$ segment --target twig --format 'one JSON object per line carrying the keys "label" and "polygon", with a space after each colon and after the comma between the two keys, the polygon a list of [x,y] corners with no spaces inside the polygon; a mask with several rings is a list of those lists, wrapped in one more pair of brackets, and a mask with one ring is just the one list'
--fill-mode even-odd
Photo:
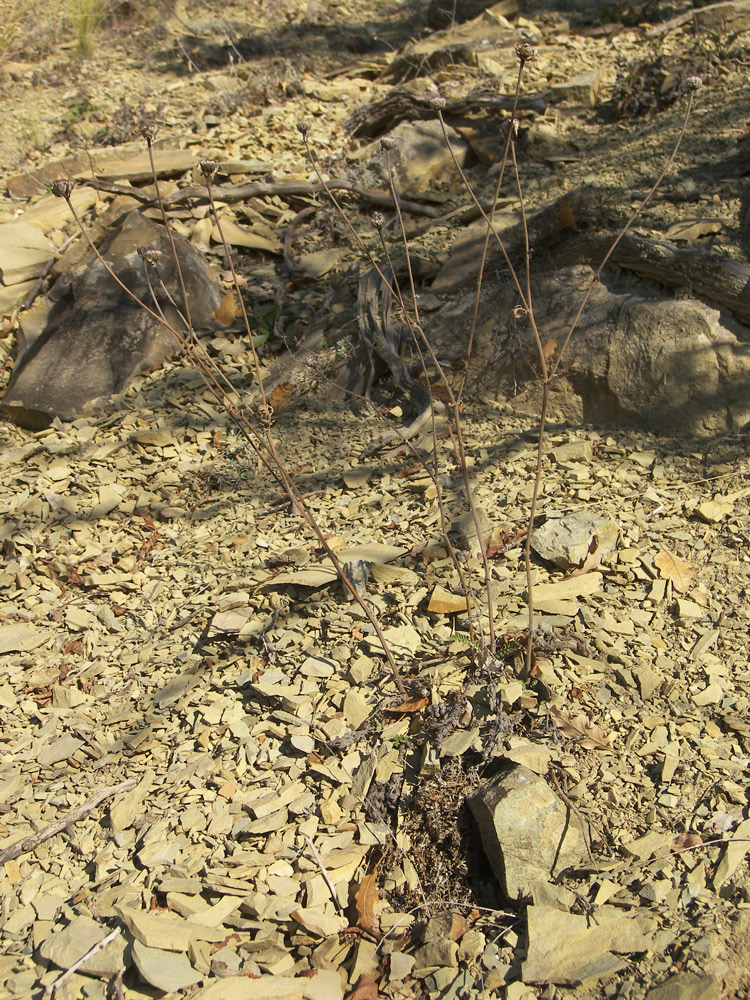
{"label": "twig", "polygon": [[343,908],[334,885],[327,870],[324,865],[322,860],[310,837],[305,835],[305,840],[325,882],[328,888],[335,906],[339,912],[343,912]]}
{"label": "twig", "polygon": [[86,962],[105,948],[121,934],[121,928],[117,927],[97,943],[90,948],[81,958],[65,971],[55,982],[50,984],[45,988],[44,997],[50,996],[61,986]]}
{"label": "twig", "polygon": [[119,784],[100,789],[81,805],[70,810],[67,814],[36,833],[11,846],[0,852],[0,864],[35,850],[40,845],[60,832],[83,819],[104,800],[114,795],[127,791],[136,785],[136,781],[131,778]]}

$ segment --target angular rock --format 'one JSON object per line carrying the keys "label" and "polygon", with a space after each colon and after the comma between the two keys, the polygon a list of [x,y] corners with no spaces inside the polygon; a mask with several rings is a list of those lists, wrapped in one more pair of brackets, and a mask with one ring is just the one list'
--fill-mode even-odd
{"label": "angular rock", "polygon": [[[53,933],[40,944],[39,951],[41,957],[62,969],[68,969],[108,934],[106,927],[87,916],[77,916],[66,927]],[[119,935],[112,942],[81,965],[78,971],[92,975],[113,976],[125,965],[125,953],[127,944],[123,936]]]}
{"label": "angular rock", "polygon": [[[125,388],[136,373],[158,365],[180,348],[172,333],[135,303],[117,284],[93,255],[83,266],[58,281],[49,296],[54,301],[43,331],[34,338],[31,329],[22,330],[21,347],[7,391],[0,406],[19,424],[36,430],[48,425],[55,416],[71,420],[96,399],[107,398]],[[136,247],[146,245],[163,251],[157,269],[174,300],[181,305],[181,296],[166,231],[135,211],[126,216],[118,230],[102,245],[101,253],[127,288],[154,309],[144,272],[145,263],[137,256]],[[220,301],[219,289],[203,257],[182,237],[175,233],[175,241],[188,294],[193,324],[197,331],[207,327]],[[152,283],[168,321],[180,332],[184,330],[173,306],[167,300],[152,269]]]}
{"label": "angular rock", "polygon": [[202,974],[194,970],[186,954],[150,948],[136,940],[132,947],[132,955],[139,973],[143,980],[160,990],[171,993],[194,985],[203,978]]}
{"label": "angular rock", "polygon": [[190,937],[195,929],[183,918],[175,914],[163,911],[147,911],[125,906],[116,906],[117,911],[127,928],[136,940],[150,949],[158,949],[164,951],[187,951],[190,943]]}
{"label": "angular rock", "polygon": [[311,908],[297,908],[289,915],[310,933],[316,936],[325,937],[334,935],[342,931],[349,925],[346,917],[326,913],[322,910]]}
{"label": "angular rock", "polygon": [[579,820],[555,794],[541,777],[519,764],[495,777],[469,799],[469,805],[478,824],[485,853],[507,898],[518,900],[529,895],[533,882],[547,880],[563,869],[580,862],[585,850],[584,836]]}
{"label": "angular rock", "polygon": [[458,964],[458,943],[448,939],[428,943],[417,949],[414,954],[415,962],[414,970],[419,970],[434,967],[443,967],[456,968]]}
{"label": "angular rock", "polygon": [[504,0],[500,3],[493,4],[491,0],[456,0],[456,2],[446,2],[446,0],[430,0],[426,16],[428,25],[434,29],[442,29],[480,16],[489,8],[508,17],[516,13],[518,9],[517,0]]}
{"label": "angular rock", "polygon": [[210,984],[193,995],[192,1000],[341,1000],[343,990],[340,977],[335,970],[317,970],[317,974],[311,977],[288,977],[273,975],[264,975],[254,979],[246,977],[226,977]]}
{"label": "angular rock", "polygon": [[715,1000],[720,994],[719,984],[713,975],[698,976],[690,972],[679,972],[658,986],[651,988],[646,995],[646,1000]]}
{"label": "angular rock", "polygon": [[576,568],[581,566],[589,553],[595,549],[601,549],[601,555],[605,556],[615,549],[618,537],[618,525],[610,519],[585,509],[566,514],[561,517],[550,516],[544,524],[533,532],[531,546],[540,557],[564,569]]}
{"label": "angular rock", "polygon": [[[413,123],[402,122],[390,132],[390,136],[396,143],[395,147],[388,155],[388,163],[395,169],[398,183],[403,191],[421,191],[432,186],[446,183],[455,175],[455,166],[438,121],[426,121]],[[459,164],[464,165],[469,151],[468,145],[453,129],[446,127],[448,141]],[[385,161],[379,142],[375,144],[374,167],[385,170]]]}
{"label": "angular rock", "polygon": [[627,954],[648,951],[652,943],[646,932],[656,925],[656,921],[648,917],[628,919],[617,908],[604,906],[596,909],[596,920],[563,911],[553,907],[535,905],[527,908],[528,932],[528,956],[522,967],[523,983],[575,985],[614,973],[626,964],[612,952]]}
{"label": "angular rock", "polygon": [[[708,436],[741,427],[750,421],[747,400],[750,377],[750,329],[729,316],[729,309],[741,310],[742,302],[733,302],[721,311],[695,299],[674,299],[648,282],[615,276],[605,271],[602,283],[595,286],[564,357],[563,367],[571,374],[555,381],[550,396],[550,417],[557,420],[638,427],[666,434]],[[477,354],[481,357],[490,352],[499,359],[496,374],[501,386],[517,385],[519,378],[529,379],[527,392],[515,402],[515,409],[538,413],[539,393],[532,365],[537,364],[533,333],[524,320],[512,334],[508,318],[517,303],[514,291],[491,280],[485,282],[477,330]],[[575,314],[593,273],[588,266],[564,266],[554,275],[537,272],[534,289],[535,319],[545,342],[564,342],[570,317]],[[449,336],[456,322],[473,304],[473,294],[453,300],[436,318],[435,337]],[[476,273],[479,250],[465,266],[466,247],[458,247],[456,260],[450,257],[431,287],[449,287],[458,270],[465,267],[467,276]],[[634,245],[621,265],[639,267],[639,245]],[[693,261],[697,271],[709,255],[704,253]],[[502,235],[509,242],[515,229]]]}
{"label": "angular rock", "polygon": [[569,104],[578,104],[590,107],[594,107],[601,85],[601,77],[598,70],[591,70],[578,75],[567,81],[554,84],[550,87],[549,98],[551,103],[563,102]]}

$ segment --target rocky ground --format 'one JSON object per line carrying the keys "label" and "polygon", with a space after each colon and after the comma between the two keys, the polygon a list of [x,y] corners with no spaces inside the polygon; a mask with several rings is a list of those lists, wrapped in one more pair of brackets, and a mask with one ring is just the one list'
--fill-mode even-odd
{"label": "rocky ground", "polygon": [[[281,454],[334,552],[366,570],[363,583],[405,679],[400,695],[369,620],[336,580],[317,542],[186,361],[172,358],[87,414],[34,431],[0,423],[2,474],[0,857],[0,997],[40,997],[62,977],[67,997],[336,998],[726,998],[747,996],[750,706],[747,434],[741,423],[709,438],[657,435],[656,430],[553,419],[546,443],[533,570],[537,623],[533,671],[525,665],[526,591],[522,544],[537,457],[534,411],[494,378],[491,342],[471,365],[464,419],[470,475],[489,546],[496,654],[488,658],[470,631],[466,608],[474,601],[488,631],[481,563],[449,437],[438,438],[437,464],[447,519],[471,592],[464,593],[446,546],[435,484],[408,450],[362,454],[406,404],[387,379],[376,388],[376,411],[360,400],[327,401],[283,345],[333,343],[356,332],[355,250],[343,224],[324,200],[270,197],[225,207],[246,241],[235,251],[277,406],[274,434]],[[4,63],[2,221],[41,219],[48,254],[76,232],[32,175],[51,164],[48,181],[106,152],[115,182],[144,185],[128,167],[141,121],[159,119],[161,154],[217,158],[233,183],[315,179],[294,125],[305,118],[325,174],[379,187],[378,159],[343,126],[353,111],[401,86],[454,99],[492,82],[508,91],[518,69],[512,44],[485,45],[487,28],[427,25],[424,4],[253,4],[181,3],[159,13],[124,3],[81,58],[70,33],[40,17],[15,39]],[[674,169],[638,230],[659,238],[690,221],[689,239],[741,263],[745,241],[746,36],[739,2],[704,22],[681,6],[589,12],[503,5],[512,38],[539,44],[524,86],[547,101],[547,111],[524,113],[522,174],[530,210],[595,182],[600,227],[614,226],[647,191],[681,127],[686,73],[706,77]],[[442,214],[430,229],[416,212],[407,216],[415,252],[431,280],[465,230],[468,195],[453,175],[420,187],[418,171],[409,194]],[[208,336],[208,349],[239,394],[253,391],[248,339],[229,321]],[[458,131],[471,148],[467,172],[481,197],[491,193],[498,126],[471,115]],[[464,342],[450,311],[457,298],[424,285],[420,302],[457,367]],[[170,209],[174,226],[201,248],[226,286],[226,270],[198,205]],[[82,187],[87,222],[104,233],[123,197]],[[5,382],[16,346],[18,304],[29,288],[3,288]],[[347,201],[367,244],[376,242],[371,207]],[[194,183],[186,168],[161,180],[165,194]],[[285,255],[283,241],[302,207],[316,210],[297,224]]]}

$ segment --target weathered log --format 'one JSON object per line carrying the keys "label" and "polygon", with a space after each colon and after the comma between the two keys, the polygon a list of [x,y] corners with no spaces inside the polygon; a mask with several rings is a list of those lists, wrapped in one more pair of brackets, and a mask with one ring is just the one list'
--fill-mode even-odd
{"label": "weathered log", "polygon": [[[343,179],[332,179],[325,184],[290,181],[282,181],[270,183],[256,182],[246,184],[213,186],[215,200],[227,203],[234,203],[257,197],[279,197],[283,198],[304,197],[324,192],[326,187],[333,191],[343,190],[348,191],[373,204],[391,209],[395,208],[392,195]],[[130,197],[147,206],[157,205],[156,197],[133,186],[117,184],[95,178],[81,178],[76,183],[107,192]],[[206,187],[196,186],[180,189],[163,198],[164,205],[170,206],[191,200],[209,201]],[[401,208],[410,213],[436,217],[440,215],[441,208],[413,200],[400,199]]]}
{"label": "weathered log", "polygon": [[[432,95],[419,98],[400,87],[394,87],[385,98],[356,109],[344,122],[344,127],[355,138],[372,139],[390,130],[401,121],[412,121],[426,118],[432,120],[436,113],[428,106]],[[480,88],[463,97],[447,101],[442,115],[449,124],[453,118],[460,118],[481,112],[511,112],[514,102],[514,97],[485,88]],[[528,95],[518,97],[517,110],[544,114],[547,104],[541,95]]]}

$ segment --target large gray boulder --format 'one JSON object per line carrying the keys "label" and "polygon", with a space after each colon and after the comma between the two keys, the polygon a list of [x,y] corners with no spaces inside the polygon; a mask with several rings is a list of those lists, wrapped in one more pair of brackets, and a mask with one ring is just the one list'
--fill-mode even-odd
{"label": "large gray boulder", "polygon": [[[37,334],[31,323],[22,329],[20,348],[10,383],[0,406],[20,425],[38,430],[48,425],[55,416],[65,420],[73,419],[97,400],[106,400],[124,388],[135,374],[157,366],[180,349],[172,333],[137,304],[120,287],[92,253],[84,265],[57,282],[50,295],[52,303],[44,328]],[[181,307],[182,299],[166,230],[137,212],[131,212],[101,247],[101,253],[123,283],[153,309],[142,260],[137,253],[138,246],[152,246],[163,253],[158,265],[159,272],[174,301]],[[175,234],[175,241],[186,286],[193,324],[197,331],[208,328],[220,300],[219,286],[202,255],[185,239]],[[181,332],[185,332],[176,311],[151,275],[166,319]]]}
{"label": "large gray boulder", "polygon": [[[552,419],[636,427],[678,436],[702,437],[739,429],[750,423],[750,329],[726,312],[691,297],[677,298],[648,281],[605,273],[594,288],[559,369],[563,376],[553,382],[549,415]],[[499,280],[490,276],[485,282],[474,349],[485,384],[516,394],[518,408],[538,412],[540,368],[531,323],[517,308],[519,296],[507,277]],[[553,365],[594,274],[590,266],[569,266],[534,277],[533,302],[538,329]],[[474,302],[474,290],[451,301],[433,319],[437,341],[456,340],[456,330],[467,329]]]}

